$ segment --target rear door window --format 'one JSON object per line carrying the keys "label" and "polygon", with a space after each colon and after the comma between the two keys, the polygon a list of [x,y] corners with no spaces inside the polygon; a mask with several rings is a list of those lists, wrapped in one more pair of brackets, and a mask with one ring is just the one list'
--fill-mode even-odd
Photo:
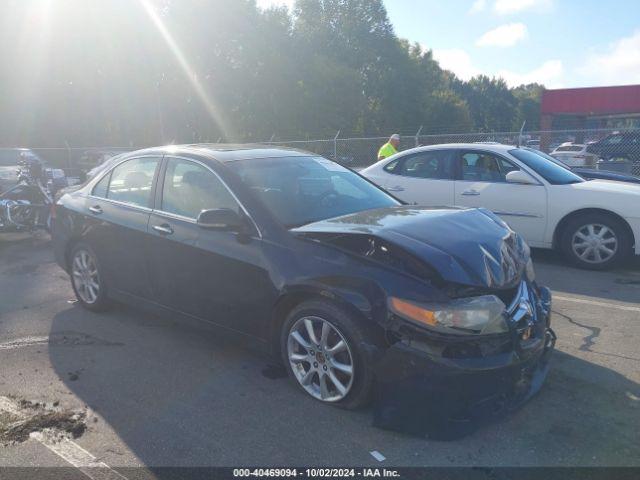
{"label": "rear door window", "polygon": [[111,175],[111,172],[107,173],[94,187],[92,191],[92,195],[98,197],[103,198],[107,198],[108,187]]}
{"label": "rear door window", "polygon": [[450,152],[446,151],[428,151],[418,153],[402,158],[391,173],[397,174],[402,176],[426,179],[453,179],[453,165]]}
{"label": "rear door window", "polygon": [[149,207],[152,187],[154,175],[160,159],[156,157],[142,157],[128,160],[120,164],[113,169],[110,176],[110,180],[107,191],[107,198],[111,200],[143,207]]}

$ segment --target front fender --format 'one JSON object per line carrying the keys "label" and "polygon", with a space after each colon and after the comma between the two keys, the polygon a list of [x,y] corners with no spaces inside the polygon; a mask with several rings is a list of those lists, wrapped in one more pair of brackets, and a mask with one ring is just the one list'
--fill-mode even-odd
{"label": "front fender", "polygon": [[381,287],[371,280],[353,277],[332,276],[309,279],[293,284],[285,286],[277,299],[273,309],[273,317],[271,333],[272,344],[277,351],[281,327],[289,312],[297,305],[304,301],[312,299],[325,299],[335,304],[363,323],[371,325],[373,323],[383,328],[387,313],[386,306],[386,294]]}

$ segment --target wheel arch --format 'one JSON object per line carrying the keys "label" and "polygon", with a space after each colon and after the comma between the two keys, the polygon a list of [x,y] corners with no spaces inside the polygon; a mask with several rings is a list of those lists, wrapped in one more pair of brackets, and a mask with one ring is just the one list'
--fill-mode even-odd
{"label": "wheel arch", "polygon": [[632,246],[636,244],[637,240],[631,227],[623,217],[616,213],[610,210],[598,208],[585,208],[573,211],[565,215],[556,225],[553,236],[553,248],[555,249],[559,248],[561,236],[569,221],[577,217],[590,214],[600,214],[609,216],[617,220],[623,225],[631,239],[632,243]]}
{"label": "wheel arch", "polygon": [[383,333],[383,327],[374,320],[374,314],[371,302],[359,292],[337,290],[317,285],[302,285],[287,289],[277,300],[272,311],[269,336],[270,353],[276,358],[280,358],[280,335],[282,326],[290,312],[303,302],[319,300],[331,303],[353,316],[355,320],[365,326]]}
{"label": "wheel arch", "polygon": [[78,235],[74,235],[68,239],[65,245],[64,252],[64,261],[68,272],[70,270],[71,256],[73,250],[77,244],[83,241],[82,237]]}

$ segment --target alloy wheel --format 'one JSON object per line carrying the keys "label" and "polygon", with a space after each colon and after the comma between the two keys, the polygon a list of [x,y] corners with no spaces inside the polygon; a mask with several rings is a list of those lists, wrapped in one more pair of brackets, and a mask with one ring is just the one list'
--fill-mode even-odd
{"label": "alloy wheel", "polygon": [[336,402],[346,398],[352,386],[355,374],[353,355],[345,337],[328,321],[316,316],[305,316],[296,321],[289,332],[287,343],[287,354],[290,365],[296,379],[305,390],[316,399],[326,402]]}
{"label": "alloy wheel", "polygon": [[88,250],[80,249],[75,254],[72,263],[72,276],[75,289],[82,301],[88,304],[92,304],[97,301],[100,290],[100,281],[96,262],[92,254]]}
{"label": "alloy wheel", "polygon": [[582,261],[593,264],[600,264],[609,261],[616,253],[618,249],[618,239],[616,233],[610,228],[605,225],[599,224],[587,224],[579,228],[573,235],[571,245],[574,253]]}

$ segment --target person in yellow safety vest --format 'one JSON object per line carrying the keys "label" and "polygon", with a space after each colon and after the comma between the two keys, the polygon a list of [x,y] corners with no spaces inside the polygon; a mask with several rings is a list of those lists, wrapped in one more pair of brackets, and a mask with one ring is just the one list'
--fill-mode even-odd
{"label": "person in yellow safety vest", "polygon": [[397,148],[400,142],[400,134],[393,134],[389,139],[390,140],[380,148],[378,152],[378,160],[383,160],[381,159],[387,158],[396,153],[397,153]]}

